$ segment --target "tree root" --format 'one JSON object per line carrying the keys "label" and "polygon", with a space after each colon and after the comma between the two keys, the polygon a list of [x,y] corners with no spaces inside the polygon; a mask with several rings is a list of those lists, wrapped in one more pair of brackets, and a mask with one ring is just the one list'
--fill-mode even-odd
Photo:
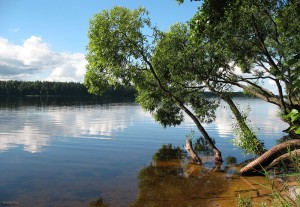
{"label": "tree root", "polygon": [[285,159],[288,159],[289,155],[290,157],[292,152],[293,155],[300,155],[298,150],[296,149],[300,149],[300,139],[292,139],[294,140],[289,140],[285,142],[279,144],[273,147],[259,157],[254,160],[240,170],[241,175],[262,174],[264,169],[268,169],[278,163]]}

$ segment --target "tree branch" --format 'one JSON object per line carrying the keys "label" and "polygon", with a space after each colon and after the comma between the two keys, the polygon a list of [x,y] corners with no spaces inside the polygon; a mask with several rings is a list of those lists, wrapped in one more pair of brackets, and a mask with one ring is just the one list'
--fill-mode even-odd
{"label": "tree branch", "polygon": [[215,155],[216,161],[217,162],[222,162],[222,158],[221,153],[215,145],[212,139],[208,134],[198,119],[182,102],[167,89],[164,87],[161,81],[155,71],[153,66],[149,60],[148,60],[144,54],[141,54],[143,58],[143,59],[148,65],[158,85],[161,89],[165,95],[166,95],[175,101],[182,110],[193,120],[196,125],[198,129],[202,134],[207,141],[209,146],[211,147]]}

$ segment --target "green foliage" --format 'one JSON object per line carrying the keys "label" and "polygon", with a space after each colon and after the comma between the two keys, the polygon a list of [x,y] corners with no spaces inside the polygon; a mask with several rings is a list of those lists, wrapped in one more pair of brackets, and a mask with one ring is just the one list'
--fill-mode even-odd
{"label": "green foliage", "polygon": [[142,33],[142,30],[150,27],[151,25],[149,18],[147,16],[147,10],[141,7],[137,9],[132,10],[122,7],[115,7],[109,11],[104,10],[94,16],[90,21],[88,36],[89,38],[89,44],[87,48],[89,52],[86,57],[88,62],[87,71],[85,78],[85,85],[89,88],[89,92],[98,94],[103,92],[109,86],[115,86],[124,84],[128,85],[132,84],[133,80],[140,81],[138,76],[139,70],[145,69],[145,58],[150,55],[150,48],[146,46],[148,41],[147,36]]}
{"label": "green foliage", "polygon": [[85,78],[85,84],[91,93],[100,94],[110,86],[125,85],[133,85],[138,92],[136,101],[146,110],[151,112],[156,121],[160,122],[164,127],[180,125],[184,118],[182,108],[189,104],[194,111],[194,115],[201,121],[210,122],[214,120],[215,116],[214,112],[218,105],[218,101],[209,99],[202,95],[203,89],[202,80],[212,74],[217,68],[211,67],[212,59],[207,59],[204,50],[197,48],[189,38],[189,30],[187,26],[183,24],[176,24],[170,28],[169,32],[161,32],[152,26],[147,14],[147,10],[141,7],[135,10],[131,10],[121,7],[115,7],[108,11],[103,11],[96,15],[90,20],[88,53],[87,57],[88,63],[87,72]]}
{"label": "green foliage", "polygon": [[[300,31],[300,17],[299,13],[300,1],[269,1],[257,0],[253,1],[243,0],[234,1],[230,0],[222,1],[209,0],[203,2],[202,6],[191,20],[190,25],[192,31],[191,35],[200,47],[202,47],[203,41],[213,45],[216,49],[227,61],[232,63],[230,67],[223,69],[222,75],[218,81],[224,80],[229,83],[240,87],[248,93],[277,105],[286,113],[296,106],[299,107],[300,59],[299,49]],[[262,83],[266,81],[272,82],[277,86],[279,97],[265,89]],[[242,72],[252,74],[242,76],[234,73],[235,67],[239,67]]]}
{"label": "green foliage", "polygon": [[195,113],[201,122],[210,123],[214,121],[216,118],[215,110],[219,107],[219,99],[216,98],[212,99],[203,98],[202,96],[194,96],[190,98],[190,104]]}
{"label": "green foliage", "polygon": [[155,161],[166,161],[170,160],[181,159],[185,154],[185,152],[181,149],[178,147],[173,147],[172,144],[166,144],[168,145],[163,144],[161,148],[154,154],[152,159]]}
{"label": "green foliage", "polygon": [[300,114],[298,110],[294,109],[293,108],[289,114],[285,116],[285,118],[292,122],[293,126],[290,129],[291,132],[293,129],[296,134],[300,134],[300,125],[299,127],[300,119]]}
{"label": "green foliage", "polygon": [[154,114],[154,116],[155,120],[160,122],[164,127],[168,126],[172,126],[180,125],[181,123],[184,119],[183,113],[181,111],[180,107],[179,107],[170,100],[165,100],[161,103],[163,104],[157,108]]}
{"label": "green foliage", "polygon": [[[237,123],[236,122],[233,126],[234,134],[235,132],[236,137],[231,140],[234,146],[238,147],[242,149],[244,154],[250,154],[257,155],[263,153],[260,151],[262,151],[261,147],[263,144],[257,139],[255,134],[254,134],[253,130],[246,128],[248,129],[243,129],[243,126],[242,126]],[[249,127],[249,122],[247,118],[250,111],[250,108],[247,108],[243,113],[242,117],[243,117],[245,123],[247,123],[247,127]]]}
{"label": "green foliage", "polygon": [[[206,155],[213,155],[213,154],[212,150],[208,147],[208,143],[207,142],[204,138],[200,136],[200,137],[195,140],[193,144],[194,148],[195,151],[199,153],[202,153]],[[215,141],[213,138],[213,143],[215,143]]]}
{"label": "green foliage", "polygon": [[240,130],[242,129],[238,126],[235,126],[234,131],[237,137],[231,140],[234,146],[238,147],[242,149],[244,154],[251,154],[256,155],[261,153],[257,153],[260,151],[259,148],[261,146],[261,142],[259,140],[255,139],[255,136],[252,132],[246,133],[246,131]]}
{"label": "green foliage", "polygon": [[158,121],[163,127],[172,126],[180,125],[184,118],[183,114],[180,107],[169,97],[164,95],[156,86],[155,88],[147,86],[142,88],[138,86],[138,93],[136,101],[146,110],[151,112],[151,113],[157,122]]}
{"label": "green foliage", "polygon": [[290,121],[294,123],[295,122],[299,121],[300,119],[300,115],[298,111],[299,110],[294,109],[285,117],[290,118]]}
{"label": "green foliage", "polygon": [[213,58],[207,57],[206,51],[202,48],[196,47],[195,43],[190,38],[190,32],[187,26],[183,24],[176,24],[171,26],[169,31],[162,34],[159,39],[153,55],[152,62],[157,75],[162,81],[163,86],[166,88],[183,102],[191,106],[195,114],[200,122],[205,122],[209,123],[215,120],[215,111],[219,104],[219,99],[209,99],[203,95],[204,82],[208,77],[212,77],[217,72],[217,68],[212,65],[216,62]]}
{"label": "green foliage", "polygon": [[[248,93],[277,105],[285,114],[293,108],[298,108],[300,103],[299,96],[299,71],[300,60],[299,50],[300,28],[299,1],[228,0],[224,1],[206,0],[202,5],[189,24],[176,24],[170,27],[169,31],[163,32],[152,26],[146,9],[141,7],[133,10],[121,7],[115,7],[110,10],[104,10],[94,16],[91,20],[88,34],[89,40],[87,59],[88,63],[85,83],[90,93],[101,94],[108,88],[122,85],[135,87],[138,91],[137,102],[146,110],[150,111],[157,121],[165,127],[178,125],[184,120],[183,111],[187,112],[200,129],[201,122],[211,123],[215,118],[215,110],[218,106],[218,100],[212,100],[203,96],[203,91],[208,90],[217,94],[222,98],[226,92],[231,92],[233,86],[238,86]],[[241,128],[236,127],[239,139],[234,140],[235,144],[244,149],[246,153],[256,153],[262,149],[260,142],[249,128],[241,126]],[[279,97],[269,91],[262,85],[262,81],[271,81],[277,86]],[[203,131],[203,136],[213,145],[207,133]],[[242,75],[235,73],[236,66],[240,68]]]}

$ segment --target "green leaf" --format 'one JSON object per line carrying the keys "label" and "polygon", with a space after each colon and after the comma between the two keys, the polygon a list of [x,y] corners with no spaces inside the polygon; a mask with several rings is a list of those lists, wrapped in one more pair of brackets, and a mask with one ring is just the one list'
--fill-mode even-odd
{"label": "green leaf", "polygon": [[290,117],[292,122],[298,121],[300,118],[300,114],[295,114]]}
{"label": "green leaf", "polygon": [[295,132],[296,134],[300,134],[300,127],[298,127],[298,128]]}
{"label": "green leaf", "polygon": [[299,114],[298,110],[294,109],[292,109],[290,113],[285,116],[285,118],[291,118],[293,116],[297,116],[295,115]]}
{"label": "green leaf", "polygon": [[288,130],[291,131],[295,129],[298,128],[297,126],[293,126]]}

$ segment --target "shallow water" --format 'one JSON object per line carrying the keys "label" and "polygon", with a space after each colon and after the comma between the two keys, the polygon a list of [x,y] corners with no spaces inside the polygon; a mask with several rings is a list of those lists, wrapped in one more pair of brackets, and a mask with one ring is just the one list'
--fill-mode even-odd
{"label": "shallow water", "polygon": [[135,201],[131,206],[133,207],[148,206],[154,206],[158,207],[171,206],[177,207],[178,206],[196,206],[221,207],[236,206],[237,195],[247,198],[251,198],[254,204],[260,204],[263,202],[269,204],[268,197],[271,192],[261,185],[270,185],[269,181],[264,177],[242,177],[237,174],[239,169],[233,166],[227,167],[221,171],[215,172],[199,165],[185,164],[178,162],[164,162],[164,164],[160,163],[152,164],[146,167],[141,170],[138,177],[139,185],[139,191],[138,196]]}
{"label": "shallow water", "polygon": [[[169,167],[153,166],[152,155],[165,143],[171,143],[175,146],[183,146],[186,135],[196,128],[188,117],[183,124],[175,128],[163,128],[155,122],[149,113],[144,111],[135,103],[112,100],[113,102],[100,101],[72,100],[48,100],[40,99],[32,100],[0,100],[0,107],[0,202],[12,201],[23,207],[30,206],[89,206],[90,201],[95,201],[100,198],[111,206],[177,206],[176,202],[182,201],[181,206],[197,206],[201,204],[211,206],[205,198],[211,198],[226,192],[228,185],[223,175],[219,177],[214,175],[206,169],[192,168],[185,163]],[[282,130],[286,128],[285,124],[276,118],[277,108],[257,99],[235,99],[242,109],[248,105],[252,107],[249,118],[258,135],[264,142],[267,149],[275,144],[277,139],[283,136]],[[217,114],[218,119],[213,123],[205,126],[209,133],[216,141],[217,145],[223,153],[223,157],[232,156],[236,157],[239,163],[250,157],[243,156],[240,150],[234,149],[230,141],[233,137],[232,129],[233,119],[227,107],[223,106],[218,109]],[[142,179],[137,178],[143,171],[150,172]],[[188,170],[193,172],[188,180],[185,174]],[[213,164],[208,161],[204,166],[209,167]],[[203,189],[203,180],[206,185]]]}

